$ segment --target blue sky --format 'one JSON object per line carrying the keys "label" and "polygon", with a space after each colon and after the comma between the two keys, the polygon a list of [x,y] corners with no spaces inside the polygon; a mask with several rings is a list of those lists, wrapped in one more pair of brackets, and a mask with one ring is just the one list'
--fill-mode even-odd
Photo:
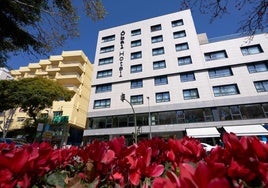
{"label": "blue sky", "polygon": [[[104,19],[100,21],[94,22],[82,15],[79,26],[80,33],[80,37],[66,41],[65,45],[56,49],[52,55],[60,55],[62,51],[77,50],[83,50],[92,63],[94,61],[97,37],[98,35],[98,31],[109,28],[125,24],[171,13],[176,12],[180,10],[179,4],[180,0],[137,0],[133,1],[119,0],[103,0],[104,5],[108,13]],[[239,27],[239,21],[242,15],[236,15],[236,13],[228,14],[210,24],[210,16],[201,14],[197,9],[192,11],[193,18],[195,23],[197,33],[207,33],[208,37],[211,38],[218,37],[231,34],[236,33]],[[20,54],[17,56],[12,56],[7,63],[12,69],[17,69],[21,66],[26,66],[30,63],[38,63],[40,59],[47,59],[47,56],[41,56],[37,55],[36,57],[30,56],[26,54]]]}

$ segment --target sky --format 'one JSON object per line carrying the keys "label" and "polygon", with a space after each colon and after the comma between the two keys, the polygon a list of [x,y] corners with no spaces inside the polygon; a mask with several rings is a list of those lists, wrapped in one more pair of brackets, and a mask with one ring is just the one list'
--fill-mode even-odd
{"label": "sky", "polygon": [[[104,7],[108,13],[103,20],[94,22],[82,14],[80,20],[79,25],[80,37],[66,41],[65,45],[54,50],[53,54],[49,55],[61,55],[62,51],[82,50],[93,64],[94,63],[96,44],[99,31],[105,29],[143,20],[176,12],[180,10],[179,4],[180,0],[132,0],[103,0]],[[201,14],[197,9],[191,10],[197,33],[207,33],[208,38],[213,38],[232,34],[236,33],[239,27],[239,21],[242,15],[236,15],[236,13],[228,14],[221,18],[214,21],[215,22],[210,23],[210,15]],[[7,63],[8,66],[14,69],[18,69],[22,66],[28,66],[29,63],[38,63],[40,59],[48,59],[50,56],[44,56],[36,55],[36,57],[21,53],[16,56],[11,56]]]}

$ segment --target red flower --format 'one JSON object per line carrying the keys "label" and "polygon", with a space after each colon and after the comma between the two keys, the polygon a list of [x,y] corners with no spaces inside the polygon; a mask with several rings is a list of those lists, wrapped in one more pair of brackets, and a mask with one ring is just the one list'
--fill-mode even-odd
{"label": "red flower", "polygon": [[101,161],[102,163],[107,164],[111,163],[111,160],[112,162],[115,158],[115,152],[112,150],[107,150],[105,151],[104,151]]}
{"label": "red flower", "polygon": [[156,178],[155,178],[152,185],[153,188],[177,188],[180,187],[176,185],[170,181],[171,180],[166,178],[160,177]]}
{"label": "red flower", "polygon": [[252,180],[256,177],[256,174],[250,169],[246,166],[245,167],[246,163],[245,165],[238,162],[234,160],[232,160],[230,164],[230,167],[228,169],[228,175],[233,179],[241,179],[247,181],[245,182],[250,182]]}
{"label": "red flower", "polygon": [[139,185],[140,181],[141,175],[138,171],[134,171],[129,174],[129,179],[132,184],[136,186]]}
{"label": "red flower", "polygon": [[176,159],[177,163],[184,162],[196,162],[203,158],[205,156],[205,152],[202,146],[198,140],[191,138],[187,137],[183,137],[185,138],[178,140],[180,139],[174,140],[176,139],[169,139],[168,144],[169,152],[174,151],[172,152],[176,155]]}
{"label": "red flower", "polygon": [[131,159],[131,165],[132,169],[130,172],[129,178],[131,183],[134,185],[138,185],[140,181],[141,177],[150,177],[148,178],[156,177],[160,176],[163,172],[164,170],[164,166],[160,164],[152,163],[151,164],[152,150],[151,148],[144,148],[142,145],[139,149],[139,154],[140,154],[137,159],[129,157],[127,158],[130,159]]}
{"label": "red flower", "polygon": [[125,138],[123,136],[115,138],[108,142],[109,146],[110,149],[114,151],[116,155],[121,155],[121,154],[126,148],[125,142]]}

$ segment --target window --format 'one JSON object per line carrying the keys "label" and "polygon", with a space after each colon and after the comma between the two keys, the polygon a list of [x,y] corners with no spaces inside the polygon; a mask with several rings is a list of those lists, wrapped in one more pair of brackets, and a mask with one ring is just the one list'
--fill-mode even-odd
{"label": "window", "polygon": [[134,47],[141,46],[141,40],[134,40],[136,41],[131,41],[131,47]]}
{"label": "window", "polygon": [[140,50],[139,52],[135,52],[131,53],[131,59],[134,60],[132,59],[137,59],[142,58],[142,53]]}
{"label": "window", "polygon": [[178,60],[178,64],[179,66],[183,65],[192,64],[192,61],[190,56],[186,56],[184,57],[179,57]]}
{"label": "window", "polygon": [[158,48],[152,49],[152,54],[153,56],[158,55],[164,54],[164,47],[162,47]]}
{"label": "window", "polygon": [[25,117],[17,117],[17,122],[23,122],[25,119]]}
{"label": "window", "polygon": [[204,122],[205,120],[203,112],[203,109],[193,109],[191,110],[186,110],[184,111],[186,123],[200,122]]}
{"label": "window", "polygon": [[175,39],[179,38],[186,37],[186,33],[183,29],[183,31],[178,31],[173,33],[173,38]]}
{"label": "window", "polygon": [[48,117],[48,111],[47,111],[43,113],[41,113],[40,118],[43,119],[47,119]]}
{"label": "window", "polygon": [[203,111],[205,121],[208,122],[214,121],[212,109],[210,108],[205,108]]}
{"label": "window", "polygon": [[249,64],[247,66],[249,73],[253,73],[262,72],[268,71],[268,61],[260,61],[262,62],[257,62]]}
{"label": "window", "polygon": [[215,78],[224,77],[231,76],[233,75],[232,71],[230,67],[222,67],[220,68],[210,69],[209,72],[209,77],[211,78]]}
{"label": "window", "polygon": [[158,123],[159,125],[168,124],[175,124],[177,123],[176,118],[176,112],[174,111],[169,111],[167,112],[159,112],[158,115]]}
{"label": "window", "polygon": [[155,76],[154,83],[156,85],[163,85],[168,84],[168,80],[167,76],[157,76],[156,78]]}
{"label": "window", "polygon": [[131,73],[143,72],[142,71],[142,65],[140,64],[138,65],[132,65],[131,68]]}
{"label": "window", "polygon": [[213,52],[205,53],[205,60],[208,61],[220,59],[225,58],[227,58],[227,54],[225,50],[221,50],[223,51],[219,51]]}
{"label": "window", "polygon": [[143,86],[143,80],[142,79],[138,79],[136,80],[132,80],[131,83],[131,89],[138,88],[142,88]]}
{"label": "window", "polygon": [[266,81],[258,81],[254,82],[255,87],[258,93],[259,92],[268,92],[268,80],[264,80]]}
{"label": "window", "polygon": [[112,35],[108,36],[102,37],[102,42],[107,42],[116,40],[115,39],[115,35]]}
{"label": "window", "polygon": [[180,78],[181,82],[183,82],[194,81],[195,79],[195,77],[194,72],[186,72],[188,73],[184,73],[180,74]]}
{"label": "window", "polygon": [[163,92],[159,93],[156,93],[156,103],[165,102],[169,102],[170,100],[170,96],[169,92]]}
{"label": "window", "polygon": [[112,91],[112,84],[104,84],[102,85],[97,85],[96,88],[96,93],[100,93]]}
{"label": "window", "polygon": [[99,59],[99,65],[102,65],[109,64],[113,63],[113,57],[109,57],[105,58]]}
{"label": "window", "polygon": [[177,44],[175,45],[176,51],[181,51],[189,49],[188,43],[186,42],[187,43],[183,43]]}
{"label": "window", "polygon": [[176,114],[178,123],[185,123],[185,115],[184,111],[180,110],[181,111],[176,111]]}
{"label": "window", "polygon": [[161,35],[157,36],[155,36],[151,38],[151,42],[154,43],[162,42],[163,40],[163,36]]}
{"label": "window", "polygon": [[94,109],[107,108],[111,107],[110,106],[110,102],[111,103],[110,99],[104,99],[100,100],[95,100],[94,103]]}
{"label": "window", "polygon": [[158,31],[162,29],[161,26],[161,24],[159,24],[157,25],[151,26],[151,32]]}
{"label": "window", "polygon": [[132,30],[131,32],[131,36],[141,35],[141,29],[135,29],[137,30]]}
{"label": "window", "polygon": [[160,60],[162,61],[157,61],[153,62],[153,68],[154,70],[159,69],[161,69],[166,68],[166,64],[165,60]]}
{"label": "window", "polygon": [[113,46],[102,47],[100,51],[100,53],[107,53],[113,51],[114,51],[114,46],[112,45]]}
{"label": "window", "polygon": [[231,84],[231,85],[215,86],[213,86],[213,90],[214,94],[215,97],[222,96],[234,95],[239,94],[239,92],[238,88],[236,84]]}
{"label": "window", "polygon": [[197,88],[193,89],[191,89],[183,90],[183,94],[184,100],[195,99],[199,98],[199,96]]}
{"label": "window", "polygon": [[184,24],[182,19],[178,20],[175,20],[171,22],[173,28],[174,27],[180,26]]}
{"label": "window", "polygon": [[130,98],[131,101],[131,104],[136,105],[143,104],[143,95],[134,95],[136,96],[131,96],[131,100]]}
{"label": "window", "polygon": [[218,107],[215,109],[213,109],[213,114],[215,121],[231,120],[232,120],[230,109],[229,107]]}
{"label": "window", "polygon": [[232,120],[235,120],[242,119],[242,115],[240,110],[240,106],[230,106],[230,109]]}
{"label": "window", "polygon": [[112,75],[112,71],[110,68],[109,70],[99,71],[97,73],[97,78],[111,77]]}
{"label": "window", "polygon": [[243,119],[250,119],[259,118],[263,118],[265,117],[263,111],[261,104],[252,104],[248,105],[242,105],[240,106],[240,110],[243,116]]}
{"label": "window", "polygon": [[263,53],[263,51],[260,45],[258,44],[259,45],[254,45],[243,47],[241,47],[241,51],[244,56],[249,55],[257,54],[259,53]]}
{"label": "window", "polygon": [[262,106],[263,111],[265,115],[265,117],[268,117],[268,103],[263,103]]}
{"label": "window", "polygon": [[53,116],[62,116],[63,115],[63,111],[53,111]]}

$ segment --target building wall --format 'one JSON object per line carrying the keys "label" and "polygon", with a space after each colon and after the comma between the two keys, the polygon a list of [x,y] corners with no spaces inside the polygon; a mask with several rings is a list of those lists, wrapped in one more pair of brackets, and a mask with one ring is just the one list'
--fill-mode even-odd
{"label": "building wall", "polygon": [[[178,12],[120,26],[100,31],[98,38],[95,58],[91,99],[89,105],[88,117],[89,119],[89,129],[84,132],[85,136],[114,134],[118,133],[131,134],[134,128],[128,127],[120,127],[120,129],[109,129],[109,126],[97,127],[92,126],[94,119],[103,118],[112,118],[122,115],[127,115],[129,119],[132,114],[132,110],[127,102],[120,101],[120,95],[124,93],[127,100],[131,101],[131,96],[142,95],[142,104],[137,105],[133,105],[136,114],[148,114],[149,110],[152,114],[158,112],[163,112],[204,108],[210,108],[235,105],[263,103],[267,104],[268,92],[257,92],[253,82],[258,81],[268,80],[268,75],[266,71],[253,74],[249,73],[248,68],[249,63],[260,61],[265,61],[267,69],[267,65],[268,42],[266,34],[256,34],[253,38],[238,36],[217,41],[218,42],[209,42],[205,34],[197,35],[190,10]],[[158,133],[169,131],[173,131],[184,130],[188,127],[213,126],[220,127],[223,125],[242,124],[259,123],[268,123],[267,116],[267,112],[264,112],[266,117],[252,120],[228,121],[220,122],[215,120],[211,122],[187,123],[163,125],[159,124],[153,127],[153,132]],[[236,84],[238,88],[238,94],[225,96],[215,96],[213,88],[219,86],[229,85]],[[221,68],[219,67],[230,67],[233,75],[224,77],[212,78],[209,77],[209,70]],[[261,53],[250,55],[243,55],[240,48],[253,45],[259,45],[262,51]],[[209,54],[224,50],[227,58],[217,59],[208,61],[204,58],[208,52]],[[186,100],[183,95],[183,90],[197,89],[199,97]],[[170,101],[164,102],[156,102],[156,94],[160,92],[169,92],[170,97]],[[193,72],[195,77],[195,81],[183,82],[180,79],[181,75],[189,72]],[[155,77],[164,75],[167,76],[168,84],[160,85],[155,85]],[[155,70],[153,68],[153,62],[162,60],[166,60],[166,68]],[[192,64],[178,65],[178,58],[186,57],[191,56]],[[131,80],[142,79],[143,86],[140,88],[131,89]],[[104,84],[111,84],[111,91],[103,92],[96,92],[96,88]],[[176,51],[175,45],[184,43],[188,43],[189,50]],[[96,108],[95,104],[106,99],[110,100],[110,104],[102,108]],[[164,47],[164,54],[158,55],[152,55],[153,49]],[[107,77],[97,78],[98,74],[111,69],[112,74]],[[108,64],[99,65],[100,60],[105,58],[113,58],[113,62]],[[137,65],[142,66],[142,72],[131,73],[131,67]],[[152,37],[163,35],[163,42],[152,43]],[[185,30],[186,36],[174,39],[174,33]],[[131,60],[131,54],[136,52],[141,52],[143,57]],[[183,24],[172,28],[172,21],[183,20]],[[161,30],[151,32],[151,27],[161,24]],[[131,42],[141,40],[141,46],[131,47]],[[138,29],[142,30],[140,35],[131,36],[131,32]],[[144,131],[148,133],[148,124],[144,124]],[[106,40],[111,38],[114,34],[114,39]]]}
{"label": "building wall", "polygon": [[[12,76],[16,79],[23,78],[34,77],[39,76],[48,78],[59,82],[65,87],[76,92],[71,101],[66,102],[64,101],[54,101],[52,108],[44,110],[43,114],[44,113],[48,113],[50,117],[53,117],[53,112],[58,111],[62,111],[62,116],[69,116],[69,121],[68,123],[72,126],[79,128],[85,128],[87,119],[87,115],[89,99],[90,94],[91,78],[93,70],[93,66],[90,62],[86,55],[81,51],[63,51],[61,55],[54,56],[50,56],[50,58],[45,60],[40,60],[39,63],[31,63],[26,67],[20,67],[20,69],[11,71]],[[23,125],[23,121],[19,123],[15,118],[11,125],[10,129],[18,129]],[[28,116],[24,113],[19,115],[25,119]],[[18,116],[17,112],[14,117]]]}
{"label": "building wall", "polygon": [[[163,75],[163,70],[153,70],[152,61],[166,60],[167,67],[164,71],[165,73],[170,75],[187,70],[196,65],[191,65],[191,67],[182,67],[178,70],[177,61],[177,55],[175,51],[175,44],[186,41],[193,46],[193,50],[198,51],[198,53],[193,54],[193,61],[197,62],[201,57],[198,39],[196,33],[190,11],[184,11],[176,13],[162,16],[139,22],[137,22],[121,26],[105,30],[99,32],[95,58],[95,64],[93,76],[93,81],[94,85],[98,85],[106,83],[113,83],[112,90],[109,94],[112,102],[108,113],[114,110],[117,111],[124,108],[123,112],[129,112],[129,105],[120,101],[120,96],[123,91],[128,96],[142,93],[145,96],[149,96],[150,98],[154,98],[154,93],[157,92],[171,89],[173,84],[174,76],[171,76],[169,83],[172,85],[165,85],[158,87],[152,87],[154,84],[154,76]],[[130,80],[131,80],[140,78],[144,78],[143,88],[130,90]],[[112,77],[97,79],[96,77],[97,72],[103,70],[107,70],[111,68],[113,72]],[[109,57],[114,56],[114,62],[111,64],[97,66],[99,59]],[[142,64],[142,72],[130,74],[130,65]],[[172,33],[178,31],[182,31],[185,30],[187,36],[184,38],[180,38],[174,41]],[[156,48],[159,47],[164,47],[165,54],[156,56],[152,56],[152,48]],[[166,20],[176,20],[178,19],[183,19],[184,25],[172,28],[171,23]],[[113,52],[105,53],[100,53],[100,48],[114,44],[115,48]],[[123,68],[122,73],[122,77],[119,76],[120,58],[119,53],[123,51],[124,53]],[[134,60],[130,60],[130,56],[132,52],[137,52],[142,50],[142,58]],[[160,35],[163,35],[163,42],[151,44],[151,37]],[[102,37],[111,35],[116,34],[115,40],[107,43],[102,42]],[[162,27],[162,31],[150,32],[150,26],[156,25],[161,23]],[[125,30],[124,43],[124,50],[120,50],[120,33]],[[141,38],[142,45],[137,47],[131,48],[130,43]],[[131,31],[136,29],[141,29],[143,34],[131,37]],[[95,109],[89,113],[89,116],[95,116],[95,114],[101,116],[100,111],[107,111],[107,109],[99,109],[97,113]],[[96,97],[101,99],[106,97],[108,93],[101,93],[96,95],[92,94],[92,98]],[[183,56],[189,54],[189,52],[181,52]],[[92,100],[90,104],[90,109],[93,106],[94,100]],[[152,99],[151,105],[158,105]],[[93,86],[93,94],[95,88]]]}
{"label": "building wall", "polygon": [[3,80],[12,79],[12,76],[10,74],[8,69],[6,68],[1,68],[0,66],[0,80]]}

